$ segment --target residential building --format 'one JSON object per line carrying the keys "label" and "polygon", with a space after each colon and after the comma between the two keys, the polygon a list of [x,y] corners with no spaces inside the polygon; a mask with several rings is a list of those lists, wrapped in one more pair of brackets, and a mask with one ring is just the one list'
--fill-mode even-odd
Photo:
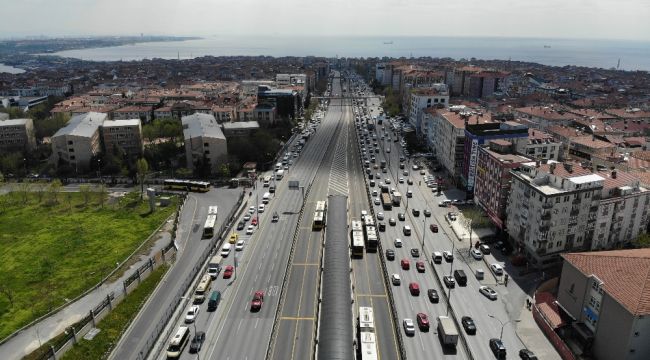
{"label": "residential building", "polygon": [[75,169],[75,172],[82,172],[87,171],[90,167],[90,162],[93,157],[101,151],[101,144],[99,128],[107,118],[107,114],[91,112],[84,114],[76,115],[70,120],[66,126],[58,130],[51,138],[53,157],[56,165],[62,162],[66,163]]}
{"label": "residential building", "polygon": [[153,110],[151,106],[141,106],[133,105],[114,110],[112,113],[113,120],[118,120],[139,119],[146,123],[151,122],[153,114]]}
{"label": "residential building", "polygon": [[36,148],[36,142],[34,132],[33,120],[29,118],[17,119],[8,120],[8,115],[6,120],[0,120],[0,149],[3,152],[18,151],[28,152]]}
{"label": "residential building", "polygon": [[593,174],[590,168],[584,168],[578,163],[571,162],[559,163],[553,161],[543,164],[536,162],[524,163],[516,170],[511,171],[512,177],[512,184],[506,212],[506,225],[511,239],[517,248],[524,252],[530,263],[536,268],[547,268],[558,264],[560,253],[586,250],[590,248],[594,233],[599,202],[605,179],[601,175]]}
{"label": "residential building", "polygon": [[132,158],[137,158],[141,156],[144,150],[143,143],[141,121],[140,119],[130,119],[128,120],[105,120],[101,127],[101,132],[103,143],[104,152],[111,153],[115,150]]}
{"label": "residential building", "polygon": [[267,86],[258,86],[258,104],[267,104],[276,108],[278,116],[281,116],[294,118],[299,115],[301,108],[301,101],[298,91],[290,89],[272,89]]}
{"label": "residential building", "polygon": [[583,159],[590,160],[595,155],[601,155],[611,153],[617,150],[616,145],[608,142],[597,139],[593,136],[581,136],[573,139],[569,145],[569,152],[570,154]]}
{"label": "residential building", "polygon": [[163,106],[153,111],[154,117],[156,119],[166,118],[170,118],[173,117],[172,111],[172,107],[170,106]]}
{"label": "residential building", "polygon": [[648,214],[650,207],[650,190],[642,185],[639,178],[629,173],[617,170],[595,172],[605,179],[599,202],[595,231],[590,250],[598,250],[619,248],[628,245],[642,233],[646,232],[650,218]]}
{"label": "residential building", "polygon": [[650,249],[620,250],[564,254],[557,299],[560,311],[566,315],[570,324],[565,332],[565,337],[578,345],[579,349],[595,359],[641,360],[650,358],[650,266]]}
{"label": "residential building", "polygon": [[276,123],[276,118],[277,116],[275,107],[269,104],[258,104],[253,111],[253,119],[258,122],[262,126],[267,127]]}
{"label": "residential building", "polygon": [[226,161],[227,151],[227,141],[220,127],[213,115],[196,113],[188,116],[183,116],[181,120],[183,129],[185,147],[187,164],[188,168],[196,172],[202,167],[209,167],[209,173],[217,173],[218,167]]}
{"label": "residential building", "polygon": [[561,110],[557,110],[553,107],[549,106],[535,106],[531,107],[517,108],[514,111],[515,115],[531,122],[531,127],[545,131],[548,128],[552,126],[567,126],[571,124],[573,120],[578,118],[578,116]]}
{"label": "residential building", "polygon": [[474,201],[483,208],[495,226],[501,230],[506,230],[505,226],[506,210],[511,183],[511,175],[510,170],[518,168],[520,164],[530,162],[530,159],[517,155],[511,153],[511,143],[502,139],[490,141],[487,147],[483,146],[479,147],[478,152],[478,159],[476,169],[476,177],[474,191]]}
{"label": "residential building", "polygon": [[217,121],[219,123],[223,123],[232,121],[236,119],[235,108],[232,106],[220,106],[216,105],[212,107],[212,113]]}
{"label": "residential building", "polygon": [[464,140],[463,166],[461,174],[461,180],[470,198],[473,193],[475,182],[479,148],[489,141],[498,139],[509,140],[528,138],[528,126],[512,121],[500,122],[494,122],[482,113],[478,113],[476,119],[476,123],[470,123],[469,116],[464,131]]}
{"label": "residential building", "polygon": [[419,136],[423,136],[422,127],[422,121],[424,114],[424,110],[431,107],[446,108],[449,103],[449,94],[445,84],[437,84],[429,88],[415,88],[410,90],[408,107],[409,121],[416,130],[416,132]]}
{"label": "residential building", "polygon": [[249,136],[255,133],[260,127],[257,121],[239,121],[237,122],[230,122],[221,124],[223,131],[224,135],[228,138],[234,137]]}
{"label": "residential building", "polygon": [[528,157],[535,160],[559,160],[562,150],[562,143],[558,141],[551,135],[543,131],[536,129],[528,129],[528,138],[519,138],[513,139],[515,150],[518,154]]}
{"label": "residential building", "polygon": [[440,163],[448,173],[450,181],[457,183],[462,170],[464,151],[464,131],[466,122],[466,118],[461,114],[445,110],[438,110],[432,120],[432,133],[435,155]]}

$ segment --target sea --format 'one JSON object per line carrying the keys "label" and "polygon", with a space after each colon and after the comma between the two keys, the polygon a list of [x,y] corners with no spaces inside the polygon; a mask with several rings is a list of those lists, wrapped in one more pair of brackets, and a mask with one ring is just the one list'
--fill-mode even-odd
{"label": "sea", "polygon": [[94,61],[126,61],[159,58],[168,59],[186,59],[204,56],[257,56],[262,55],[279,57],[288,56],[357,57],[384,57],[401,58],[433,57],[458,59],[511,60],[532,62],[553,66],[574,65],[609,69],[616,68],[623,70],[650,70],[650,41],[614,40],[597,40],[489,37],[381,37],[337,36],[333,37],[321,36],[226,36],[214,35],[195,40],[143,43],[113,47],[81,49],[58,52],[56,55]]}

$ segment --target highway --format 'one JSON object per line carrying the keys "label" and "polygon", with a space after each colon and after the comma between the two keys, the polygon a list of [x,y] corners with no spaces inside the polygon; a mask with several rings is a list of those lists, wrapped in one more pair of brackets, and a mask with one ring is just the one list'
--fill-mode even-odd
{"label": "highway", "polygon": [[[390,187],[395,187],[403,196],[402,205],[386,212],[380,205],[375,207],[375,213],[381,212],[385,213],[386,232],[380,234],[383,247],[394,249],[396,253],[395,261],[387,261],[389,272],[400,274],[403,284],[392,288],[400,320],[407,317],[414,320],[418,312],[428,313],[432,327],[429,332],[416,331],[415,337],[404,337],[408,359],[443,358],[470,358],[459,341],[456,354],[443,349],[436,335],[436,316],[448,314],[446,298],[451,293],[451,306],[459,324],[461,316],[472,316],[478,329],[476,335],[467,335],[461,326],[458,331],[466,338],[471,355],[475,359],[489,359],[494,357],[488,346],[489,339],[500,335],[501,325],[497,319],[505,323],[512,320],[506,309],[507,300],[502,295],[503,285],[498,285],[485,262],[474,260],[469,254],[469,243],[459,241],[444,218],[447,213],[456,209],[439,207],[437,203],[443,200],[460,198],[458,190],[444,191],[440,197],[426,187],[423,175],[413,169],[414,162],[405,162],[405,169],[399,169],[399,158],[403,153],[399,142],[380,140],[384,133],[394,139],[397,134],[392,131],[389,124],[385,124],[387,131],[383,131],[381,125],[374,131],[381,150],[377,157],[377,164],[383,159],[387,160],[388,172],[383,174],[380,170],[372,170],[372,174],[381,173],[381,180],[375,180],[377,184],[387,178],[391,179]],[[518,350],[523,347],[514,330],[514,324],[506,324],[503,333],[503,340],[508,352],[508,358],[517,358]],[[467,286],[457,286],[450,292],[443,283],[443,276],[451,274],[454,269],[463,269],[468,277]],[[432,251],[454,251],[454,263],[443,262],[433,266],[430,259]],[[482,285],[489,285],[500,294],[496,301],[489,300],[477,290]],[[440,296],[440,303],[432,304],[427,297],[426,289],[436,289]],[[412,296],[408,289],[409,282],[417,282],[422,290],[419,296]],[[413,268],[418,259],[426,262],[426,273],[419,273]],[[474,275],[476,267],[485,270],[485,280],[479,281]],[[409,259],[411,270],[401,270],[400,259]],[[430,231],[428,226],[434,222],[439,225],[440,230],[437,234]],[[409,225],[412,229],[412,236],[404,236],[403,225]],[[419,258],[411,257],[410,248],[418,248],[421,254]],[[399,237],[404,243],[403,248],[395,248],[393,241]],[[414,193],[408,201],[408,209],[405,195],[408,189]],[[424,217],[422,211],[426,208],[432,212],[432,217]],[[396,226],[387,225],[390,217],[397,219]],[[412,213],[413,208],[419,209],[421,213],[417,218]],[[399,221],[397,216],[400,212],[405,214],[405,221]],[[412,187],[406,183],[409,177],[414,181]],[[404,183],[399,183],[399,178],[404,178]],[[404,175],[404,170],[409,172],[408,176]],[[427,169],[426,174],[433,174]]]}

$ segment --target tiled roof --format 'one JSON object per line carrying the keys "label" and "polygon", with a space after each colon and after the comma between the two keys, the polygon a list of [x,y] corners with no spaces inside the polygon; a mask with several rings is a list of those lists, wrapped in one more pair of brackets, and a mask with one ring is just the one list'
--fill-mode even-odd
{"label": "tiled roof", "polygon": [[563,258],[574,266],[585,275],[594,275],[604,282],[604,290],[613,298],[634,315],[650,315],[650,249],[641,249],[605,251],[597,252],[562,254]]}
{"label": "tiled roof", "polygon": [[631,156],[639,159],[644,160],[650,161],[650,151],[639,151],[631,153]]}
{"label": "tiled roof", "polygon": [[[582,167],[580,163],[571,161],[567,161],[563,163],[555,163],[555,167],[553,173],[555,176],[566,179],[571,178],[589,175],[591,175],[593,171],[589,168]],[[540,164],[538,171],[545,173],[551,173],[551,162],[546,164]],[[564,164],[571,164],[571,172],[569,172]]]}
{"label": "tiled roof", "polygon": [[551,126],[546,129],[546,131],[553,135],[558,135],[562,137],[569,138],[573,138],[578,137],[583,135],[578,129],[570,127],[558,126]]}
{"label": "tiled roof", "polygon": [[572,143],[581,145],[590,148],[594,149],[598,149],[615,148],[615,145],[611,143],[597,139],[593,138],[590,136],[584,136],[580,137],[572,138]]}
{"label": "tiled roof", "polygon": [[643,172],[639,171],[637,172],[633,172],[629,173],[631,174],[639,179],[641,183],[641,185],[647,188],[650,188],[650,172]]}
{"label": "tiled roof", "polygon": [[543,118],[549,120],[568,120],[573,119],[577,117],[576,115],[564,112],[560,112],[556,111],[552,108],[548,107],[536,107],[527,107],[514,109],[521,113],[536,117]]}

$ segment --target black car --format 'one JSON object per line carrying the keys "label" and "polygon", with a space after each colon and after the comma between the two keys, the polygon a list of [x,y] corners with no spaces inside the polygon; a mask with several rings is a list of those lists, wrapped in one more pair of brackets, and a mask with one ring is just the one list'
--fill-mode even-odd
{"label": "black car", "polygon": [[427,292],[428,297],[431,302],[434,303],[438,303],[439,301],[439,297],[438,292],[434,289],[429,289]]}
{"label": "black car", "polygon": [[245,226],[245,222],[244,221],[240,221],[237,226],[237,230],[243,230]]}
{"label": "black car", "polygon": [[423,213],[425,217],[429,217],[431,216],[431,212],[427,209],[426,208],[423,212]]}
{"label": "black car", "polygon": [[385,252],[387,261],[388,260],[392,260],[391,261],[395,259],[395,251],[392,249],[387,249]]}
{"label": "black car", "polygon": [[506,349],[503,343],[500,339],[494,338],[493,338],[489,340],[489,344],[490,348],[497,359],[505,359],[506,357]]}
{"label": "black car", "polygon": [[190,344],[190,347],[189,352],[192,353],[198,353],[201,349],[203,343],[205,339],[205,333],[201,331],[200,331],[195,334],[195,335]]}
{"label": "black car", "polygon": [[398,213],[398,219],[401,221],[405,221],[405,217],[404,213]]}
{"label": "black car", "polygon": [[412,248],[410,251],[412,256],[418,258],[416,257],[420,257],[420,253],[418,248]]}
{"label": "black car", "polygon": [[443,281],[447,287],[448,288],[455,288],[455,279],[451,276],[448,275],[443,277]]}
{"label": "black car", "polygon": [[385,232],[386,226],[385,222],[379,222],[378,225],[379,231],[383,232],[384,230]]}
{"label": "black car", "polygon": [[527,349],[522,349],[519,351],[519,355],[522,360],[536,360],[538,359],[535,354],[531,351]]}
{"label": "black car", "polygon": [[463,316],[461,320],[462,325],[465,330],[467,334],[472,335],[476,334],[476,326],[474,321],[471,317],[467,316]]}
{"label": "black car", "polygon": [[413,210],[412,208],[412,212],[413,216],[418,217],[419,217],[420,213],[420,210],[414,208]]}

